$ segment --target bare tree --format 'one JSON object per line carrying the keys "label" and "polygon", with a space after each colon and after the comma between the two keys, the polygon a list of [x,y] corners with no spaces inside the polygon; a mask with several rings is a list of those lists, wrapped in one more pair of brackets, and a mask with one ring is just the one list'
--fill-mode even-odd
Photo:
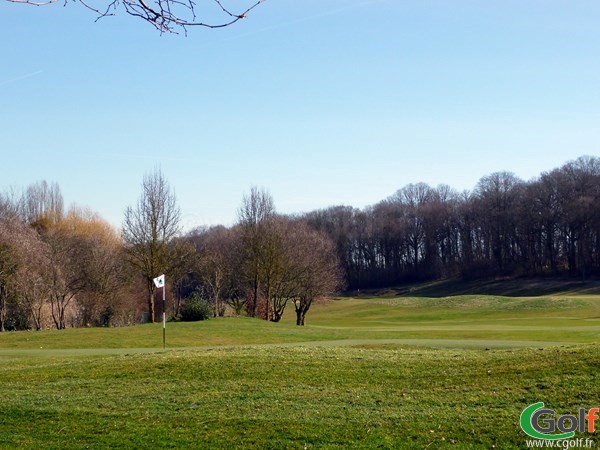
{"label": "bare tree", "polygon": [[32,228],[24,224],[15,217],[8,219],[0,219],[0,330],[4,330],[9,322],[12,329],[22,329],[32,327],[39,330],[42,325],[42,308],[45,304],[48,296],[48,280],[44,276],[48,268],[47,247]]}
{"label": "bare tree", "polygon": [[[358,209],[348,206],[334,206],[326,209],[308,213],[304,217],[310,226],[327,234],[334,243],[344,271],[345,278],[352,285],[360,285],[361,259],[357,253],[358,243],[357,221],[356,218],[360,211]],[[391,204],[390,211],[387,215],[392,216],[389,220],[392,225],[390,233],[397,240],[401,233],[401,229],[397,215],[398,211]],[[397,247],[401,247],[398,243]],[[398,260],[403,259],[399,257]]]}
{"label": "bare tree", "polygon": [[171,255],[173,256],[172,264],[169,270],[170,278],[170,291],[172,295],[172,313],[175,317],[179,316],[183,297],[187,297],[192,286],[195,286],[198,276],[197,272],[199,255],[193,237],[197,230],[195,230],[184,237],[179,237],[172,241],[169,246]]}
{"label": "bare tree", "polygon": [[281,320],[288,302],[293,301],[296,307],[299,325],[303,325],[305,316],[314,300],[331,294],[341,286],[342,274],[332,241],[328,236],[309,227],[304,221],[282,216],[274,216],[270,218],[261,242],[260,261],[258,273],[261,295],[264,300],[264,319],[276,322]]}
{"label": "bare tree", "polygon": [[328,236],[309,227],[301,222],[294,225],[296,231],[292,237],[294,241],[294,252],[293,261],[295,274],[294,278],[295,289],[293,299],[296,315],[296,325],[304,326],[306,315],[315,300],[324,298],[333,294],[344,286],[343,275],[333,242]]}
{"label": "bare tree", "polygon": [[77,310],[77,320],[79,324],[87,326],[92,325],[109,326],[115,317],[127,310],[124,299],[126,290],[131,286],[132,269],[126,262],[120,237],[116,230],[107,222],[102,219],[95,213],[87,209],[72,207],[66,216],[56,228],[60,229],[78,248],[76,255],[78,259],[77,265],[83,282],[83,287],[76,296]]}
{"label": "bare tree", "polygon": [[[93,2],[86,0],[70,0],[82,5],[97,15],[97,21],[101,18],[116,15],[121,7],[128,14],[149,23],[161,32],[168,32],[175,33],[179,30],[187,31],[188,27],[222,28],[232,25],[244,18],[255,8],[266,0],[256,0],[252,3],[248,2],[245,6],[235,11],[227,5],[226,0],[205,0],[202,4],[202,18],[197,15],[199,9],[196,1],[192,0],[108,0]],[[59,2],[59,0],[7,0],[7,2],[41,6]],[[68,4],[68,0],[63,2]]]}
{"label": "bare tree", "polygon": [[294,230],[289,219],[279,216],[271,219],[263,240],[261,251],[261,262],[259,270],[259,275],[261,282],[261,291],[266,302],[264,319],[278,322],[281,318],[288,300],[293,294],[297,273],[297,267],[294,263],[294,247],[297,243],[294,237]]}
{"label": "bare tree", "polygon": [[[301,324],[313,300],[329,294],[340,286],[342,277],[334,247],[328,236],[310,227],[303,220],[273,214],[270,197],[261,195],[254,189],[244,204],[246,220],[230,229],[219,227],[196,231],[188,236],[195,244],[199,256],[197,271],[202,289],[213,302],[218,311],[224,306],[224,299],[239,313],[243,304],[244,292],[248,293],[248,315],[256,311],[255,317],[277,322],[281,320],[287,304],[292,300],[297,303]],[[260,226],[260,231],[251,227]],[[266,215],[257,211],[268,211]]]}
{"label": "bare tree", "polygon": [[35,227],[41,230],[46,229],[58,223],[62,220],[64,212],[64,203],[60,188],[57,183],[49,183],[44,180],[28,186],[21,200],[20,204],[21,214],[25,221]]}
{"label": "bare tree", "polygon": [[6,329],[7,314],[8,310],[9,297],[11,294],[8,287],[12,278],[17,270],[17,264],[12,250],[8,244],[4,242],[0,242],[0,332],[4,332]]}
{"label": "bare tree", "polygon": [[24,195],[13,189],[11,189],[4,193],[0,193],[0,220],[4,220],[13,219],[17,218],[21,216],[22,206],[22,200],[24,197]]}
{"label": "bare tree", "polygon": [[[275,216],[275,211],[273,199],[267,191],[252,187],[249,195],[243,197],[242,205],[238,213],[240,226],[242,235],[241,240],[246,267],[244,271],[245,277],[250,286],[250,296],[249,315],[256,318],[258,305],[260,298],[261,285],[263,281],[262,276],[265,271],[265,246],[272,221]],[[264,312],[268,315],[268,306]]]}
{"label": "bare tree", "polygon": [[488,255],[489,263],[502,270],[513,270],[517,250],[516,245],[517,232],[516,219],[516,211],[517,201],[522,195],[523,182],[510,172],[497,172],[481,178],[475,191],[478,197],[479,219],[481,225],[486,231],[484,240]]}
{"label": "bare tree", "polygon": [[66,329],[68,321],[72,321],[74,317],[72,307],[76,296],[86,288],[86,280],[84,266],[88,264],[87,258],[90,253],[89,244],[78,236],[74,236],[62,229],[54,228],[44,235],[44,239],[49,247],[49,255],[50,301],[52,312],[52,318],[57,329]]}
{"label": "bare tree", "polygon": [[237,315],[240,315],[244,309],[248,310],[247,279],[242,275],[247,268],[247,264],[244,258],[244,244],[240,225],[236,225],[228,230],[228,232],[225,236],[225,241],[222,246],[225,253],[226,264],[227,266],[226,277],[223,291],[226,303],[234,310]]}
{"label": "bare tree", "polygon": [[193,238],[196,244],[196,249],[198,256],[196,270],[200,277],[205,292],[214,305],[214,315],[221,317],[225,315],[226,305],[226,288],[231,275],[230,258],[231,247],[230,230],[222,226],[217,226],[202,230],[197,230]]}
{"label": "bare tree", "polygon": [[37,244],[40,252],[30,253],[26,255],[31,258],[17,273],[15,277],[15,288],[22,306],[27,311],[29,318],[29,326],[36,330],[41,330],[44,326],[45,320],[44,308],[50,295],[49,287],[47,283],[48,279],[47,274],[48,270],[47,249],[41,241]]}
{"label": "bare tree", "polygon": [[39,235],[30,229],[21,231],[19,242],[19,267],[15,275],[13,286],[16,292],[21,306],[28,316],[28,327],[38,330],[44,328],[45,319],[44,308],[50,296],[49,282],[50,265],[48,245],[40,239]]}
{"label": "bare tree", "polygon": [[146,281],[148,293],[148,310],[151,322],[155,322],[155,308],[154,295],[155,287],[152,280],[159,275],[167,272],[182,259],[176,247],[171,245],[180,232],[180,221],[181,215],[175,196],[161,170],[157,169],[143,177],[142,193],[136,207],[127,207],[122,229],[125,246],[130,261],[141,273]]}

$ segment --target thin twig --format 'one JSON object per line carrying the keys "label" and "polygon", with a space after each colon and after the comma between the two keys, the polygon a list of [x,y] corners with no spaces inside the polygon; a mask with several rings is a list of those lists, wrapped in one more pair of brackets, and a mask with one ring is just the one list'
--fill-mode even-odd
{"label": "thin twig", "polygon": [[[225,7],[222,0],[212,0],[228,19],[220,23],[209,23],[197,20],[196,9],[196,3],[192,0],[159,0],[149,3],[145,0],[111,0],[103,11],[89,4],[87,0],[74,0],[97,15],[96,21],[102,18],[116,15],[118,6],[122,5],[126,13],[132,16],[137,17],[149,23],[162,33],[165,32],[177,34],[177,28],[182,29],[187,33],[187,27],[202,27],[214,29],[227,27],[234,24],[240,20],[246,18],[247,14],[267,0],[258,0],[238,15]],[[6,0],[7,2],[41,6],[58,2],[60,0],[47,0],[43,1],[33,0]],[[191,20],[175,12],[173,6],[187,10]]]}

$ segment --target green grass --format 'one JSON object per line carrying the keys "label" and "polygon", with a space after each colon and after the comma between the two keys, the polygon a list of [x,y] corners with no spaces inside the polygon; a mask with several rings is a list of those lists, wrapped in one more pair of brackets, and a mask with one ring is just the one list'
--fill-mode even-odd
{"label": "green grass", "polygon": [[[600,341],[600,296],[580,296],[512,297],[467,295],[438,298],[397,297],[387,298],[342,298],[315,305],[307,315],[307,327],[298,327],[294,325],[293,310],[289,308],[282,322],[277,324],[250,318],[227,318],[194,323],[168,323],[167,328],[167,343],[170,348],[200,347],[312,342],[367,339],[408,340],[423,339],[445,341],[480,341],[485,348],[485,341],[518,341],[560,344],[567,343],[586,343]],[[162,347],[162,324],[110,329],[96,328],[4,333],[0,336],[0,356],[12,353],[7,350],[28,349],[48,350],[56,349],[137,349]]]}
{"label": "green grass", "polygon": [[295,327],[291,309],[279,325],[248,318],[228,318],[195,323],[168,323],[167,330],[168,349],[163,352],[161,324],[124,328],[0,333],[0,448],[340,448],[524,448],[525,436],[518,427],[518,416],[525,406],[540,401],[562,413],[575,413],[578,407],[598,406],[600,350],[600,295],[558,295],[516,298],[496,295],[467,295],[431,298],[398,296],[337,299],[312,307],[305,327]]}
{"label": "green grass", "polygon": [[377,345],[362,347],[272,347],[191,351],[99,357],[59,357],[13,361],[0,372],[0,406],[2,413],[0,444],[3,448],[163,448],[186,447],[219,448],[415,448],[523,448],[524,436],[516,424],[522,408],[540,400],[564,413],[575,412],[578,406],[597,406],[600,390],[596,374],[600,368],[600,350],[594,345],[545,349],[491,350],[444,350]]}

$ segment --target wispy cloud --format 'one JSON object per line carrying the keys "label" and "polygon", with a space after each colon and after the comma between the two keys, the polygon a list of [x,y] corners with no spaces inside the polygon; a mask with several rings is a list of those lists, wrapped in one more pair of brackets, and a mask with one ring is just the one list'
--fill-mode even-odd
{"label": "wispy cloud", "polygon": [[37,71],[25,74],[11,79],[0,81],[0,86],[2,86],[17,82],[40,74],[43,73],[43,70],[37,70]]}

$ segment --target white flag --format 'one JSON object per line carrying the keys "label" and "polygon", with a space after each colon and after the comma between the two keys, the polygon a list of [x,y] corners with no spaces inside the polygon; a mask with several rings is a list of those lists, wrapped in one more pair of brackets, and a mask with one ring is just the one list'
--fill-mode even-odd
{"label": "white flag", "polygon": [[153,281],[156,287],[159,288],[164,287],[165,281],[165,275],[163,274],[158,277],[154,278]]}

